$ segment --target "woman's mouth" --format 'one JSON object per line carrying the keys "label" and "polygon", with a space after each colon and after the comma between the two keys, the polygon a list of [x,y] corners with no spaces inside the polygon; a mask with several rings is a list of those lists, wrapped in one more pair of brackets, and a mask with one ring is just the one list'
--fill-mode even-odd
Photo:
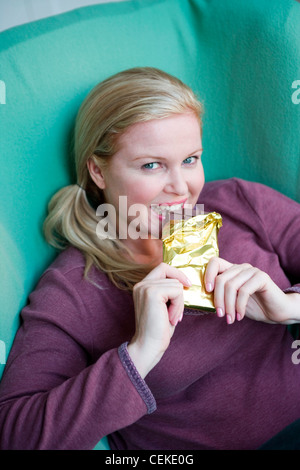
{"label": "woman's mouth", "polygon": [[179,203],[171,204],[167,203],[157,204],[151,204],[151,209],[157,217],[161,220],[165,219],[167,215],[171,213],[171,212],[175,212],[182,211],[186,200],[184,201]]}

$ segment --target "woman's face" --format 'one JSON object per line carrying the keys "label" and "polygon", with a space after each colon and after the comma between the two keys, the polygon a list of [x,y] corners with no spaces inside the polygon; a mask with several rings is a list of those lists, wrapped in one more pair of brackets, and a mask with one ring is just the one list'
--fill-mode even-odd
{"label": "woman's face", "polygon": [[[127,227],[139,214],[139,224],[141,232],[155,235],[157,228],[165,214],[164,206],[174,209],[180,209],[185,206],[191,207],[196,204],[199,194],[204,184],[204,174],[201,160],[202,144],[199,121],[193,113],[188,113],[173,116],[163,119],[137,123],[130,127],[118,140],[118,150],[111,158],[107,167],[99,168],[90,161],[89,170],[94,182],[103,190],[106,203],[112,204],[116,208],[117,220],[126,220]],[[144,209],[141,213],[135,212],[136,204],[142,205]],[[121,206],[119,196],[126,196],[127,200],[123,198]],[[124,214],[125,201],[128,213]]]}

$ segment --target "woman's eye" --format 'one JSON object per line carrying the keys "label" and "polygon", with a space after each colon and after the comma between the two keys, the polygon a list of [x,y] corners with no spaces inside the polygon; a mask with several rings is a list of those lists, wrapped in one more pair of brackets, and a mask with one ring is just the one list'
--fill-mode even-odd
{"label": "woman's eye", "polygon": [[191,156],[187,158],[183,161],[183,164],[185,164],[189,165],[195,163],[196,163],[196,161],[200,158],[197,156]]}
{"label": "woman's eye", "polygon": [[158,168],[159,168],[159,163],[157,162],[153,162],[145,164],[143,166],[144,169],[149,170],[154,170]]}

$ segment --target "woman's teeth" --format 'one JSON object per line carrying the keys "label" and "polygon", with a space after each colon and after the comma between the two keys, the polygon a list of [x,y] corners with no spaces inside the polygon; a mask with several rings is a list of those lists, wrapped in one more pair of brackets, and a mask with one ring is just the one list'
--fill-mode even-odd
{"label": "woman's teeth", "polygon": [[181,210],[183,208],[183,204],[176,204],[174,205],[151,205],[151,209],[155,212],[159,214],[162,214],[168,212],[173,212]]}

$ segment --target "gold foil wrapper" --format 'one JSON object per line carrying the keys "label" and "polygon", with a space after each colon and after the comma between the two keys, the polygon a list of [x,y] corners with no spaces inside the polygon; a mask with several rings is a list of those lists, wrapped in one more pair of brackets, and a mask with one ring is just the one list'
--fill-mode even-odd
{"label": "gold foil wrapper", "polygon": [[192,284],[191,288],[184,289],[184,305],[189,308],[212,312],[216,312],[213,300],[213,292],[207,292],[204,285],[204,276],[207,264],[211,257],[219,256],[218,237],[218,232],[222,225],[222,219],[221,215],[215,212],[211,212],[197,215],[186,220],[181,218],[169,220],[163,228],[162,234],[163,248],[163,261],[166,263],[179,269],[189,278]]}

